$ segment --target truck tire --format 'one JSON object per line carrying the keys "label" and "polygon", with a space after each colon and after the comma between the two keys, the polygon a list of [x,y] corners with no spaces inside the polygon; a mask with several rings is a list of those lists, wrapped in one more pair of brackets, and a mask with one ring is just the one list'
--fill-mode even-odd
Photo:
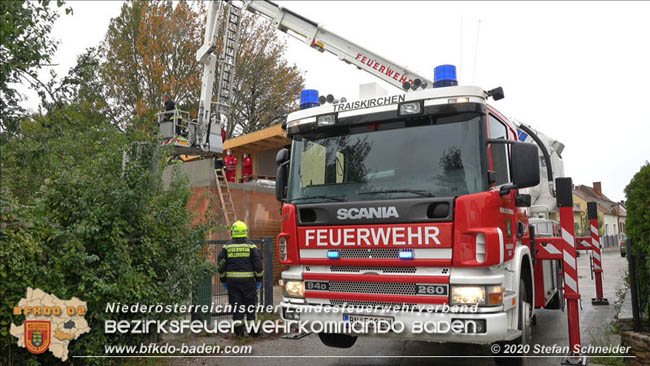
{"label": "truck tire", "polygon": [[342,334],[323,333],[319,333],[318,335],[320,339],[323,344],[329,347],[338,348],[349,348],[353,346],[357,340],[357,336],[353,336]]}
{"label": "truck tire", "polygon": [[[496,342],[500,347],[501,352],[498,357],[494,357],[495,364],[503,366],[524,366],[528,364],[528,358],[508,355],[503,353],[506,347],[510,350],[513,348],[517,349],[524,346],[530,347],[531,339],[531,304],[525,301],[527,292],[524,281],[520,279],[520,285],[518,309],[519,314],[518,319],[518,329],[522,331],[522,335],[518,338],[512,341],[506,342]],[[528,352],[520,353],[520,355],[525,356]]]}

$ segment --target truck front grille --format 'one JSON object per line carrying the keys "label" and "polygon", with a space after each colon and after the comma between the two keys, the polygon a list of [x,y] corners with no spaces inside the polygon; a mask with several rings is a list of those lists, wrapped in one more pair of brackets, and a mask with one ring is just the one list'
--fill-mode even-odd
{"label": "truck front grille", "polygon": [[400,249],[392,248],[374,248],[370,249],[340,249],[340,258],[357,259],[399,259],[399,255]]}
{"label": "truck front grille", "polygon": [[356,293],[367,294],[384,294],[407,295],[416,295],[416,284],[412,283],[401,283],[379,282],[359,282],[337,281],[329,281],[329,288],[330,292]]}
{"label": "truck front grille", "polygon": [[330,266],[330,272],[357,272],[355,273],[363,272],[377,272],[378,274],[397,273],[416,273],[416,267],[375,267],[353,266]]}

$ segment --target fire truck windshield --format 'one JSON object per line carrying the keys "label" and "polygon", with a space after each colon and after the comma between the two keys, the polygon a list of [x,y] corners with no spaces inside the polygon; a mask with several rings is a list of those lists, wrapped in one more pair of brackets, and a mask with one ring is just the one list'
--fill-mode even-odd
{"label": "fire truck windshield", "polygon": [[309,203],[338,201],[377,200],[425,196],[448,197],[484,191],[487,185],[481,162],[481,121],[485,117],[474,112],[444,116],[426,115],[413,118],[355,126],[344,126],[298,136],[293,141],[288,197],[289,203]]}

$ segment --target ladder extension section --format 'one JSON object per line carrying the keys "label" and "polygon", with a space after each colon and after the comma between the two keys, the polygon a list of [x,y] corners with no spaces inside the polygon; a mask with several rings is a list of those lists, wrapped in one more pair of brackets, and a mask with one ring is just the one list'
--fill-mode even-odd
{"label": "ladder extension section", "polygon": [[228,115],[231,110],[232,95],[234,90],[234,81],[236,62],[236,58],[239,46],[241,31],[241,27],[242,13],[241,9],[229,3],[225,12],[226,21],[224,26],[225,28],[223,33],[221,54],[218,59],[218,80],[216,102],[218,113]]}
{"label": "ladder extension section", "polygon": [[324,28],[317,23],[301,15],[280,6],[270,1],[252,1],[244,3],[244,8],[250,11],[263,16],[273,22],[277,29],[295,38],[318,51],[331,53],[344,62],[355,66],[360,69],[365,71],[403,91],[403,82],[413,83],[415,79],[419,79],[429,87],[433,86],[433,81],[410,70],[406,67],[392,61]]}
{"label": "ladder extension section", "polygon": [[236,218],[236,214],[228,182],[226,178],[225,173],[223,169],[216,169],[215,174],[217,189],[221,206],[223,211],[224,219],[228,228],[234,223]]}

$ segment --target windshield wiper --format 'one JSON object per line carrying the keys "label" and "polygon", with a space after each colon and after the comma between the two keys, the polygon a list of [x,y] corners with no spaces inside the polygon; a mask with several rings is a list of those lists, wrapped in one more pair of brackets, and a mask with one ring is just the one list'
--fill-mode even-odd
{"label": "windshield wiper", "polygon": [[344,202],[345,200],[341,198],[338,198],[341,196],[329,196],[319,195],[317,196],[311,196],[299,197],[292,200],[293,201],[305,199],[314,199],[318,198],[323,199],[328,199],[333,201]]}
{"label": "windshield wiper", "polygon": [[384,193],[411,193],[427,197],[436,197],[431,193],[429,192],[424,190],[402,189],[396,189],[394,190],[385,190],[377,191],[361,192],[358,194],[363,195],[367,194]]}

